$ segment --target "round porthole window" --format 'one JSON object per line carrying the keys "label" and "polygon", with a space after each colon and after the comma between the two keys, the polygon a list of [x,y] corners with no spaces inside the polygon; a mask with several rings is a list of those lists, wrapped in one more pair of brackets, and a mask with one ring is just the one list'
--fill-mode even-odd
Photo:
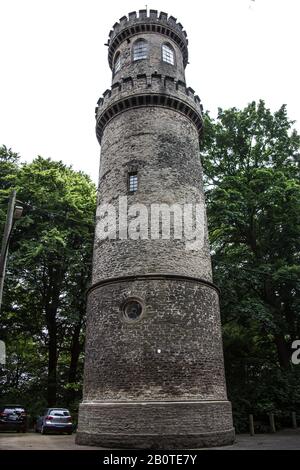
{"label": "round porthole window", "polygon": [[123,314],[124,318],[128,321],[136,321],[141,317],[143,310],[143,308],[142,304],[139,300],[135,299],[128,299],[123,305]]}

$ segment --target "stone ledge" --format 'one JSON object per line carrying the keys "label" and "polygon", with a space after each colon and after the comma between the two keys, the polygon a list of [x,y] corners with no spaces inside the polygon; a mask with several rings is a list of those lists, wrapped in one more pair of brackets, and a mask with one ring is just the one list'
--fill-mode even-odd
{"label": "stone ledge", "polygon": [[115,116],[129,109],[141,107],[154,106],[164,107],[175,110],[184,115],[193,122],[197,129],[200,137],[201,136],[203,125],[203,120],[202,115],[203,107],[199,98],[191,87],[187,87],[184,82],[177,80],[170,76],[162,76],[158,74],[153,74],[149,77],[144,74],[133,77],[126,77],[120,82],[114,83],[111,89],[107,89],[97,103],[98,105],[95,110],[97,124],[96,125],[96,132],[99,143],[101,143],[102,135],[105,127],[110,120]]}
{"label": "stone ledge", "polygon": [[121,276],[112,278],[104,279],[90,286],[87,292],[87,294],[96,289],[103,286],[103,285],[114,284],[122,282],[130,282],[140,280],[150,280],[148,279],[155,280],[177,280],[191,282],[196,282],[202,284],[215,290],[220,295],[220,290],[216,285],[211,282],[204,279],[172,273],[150,273],[148,274],[137,274],[129,276]]}
{"label": "stone ledge", "polygon": [[150,76],[143,74],[132,76],[123,77],[121,81],[115,82],[110,89],[105,90],[102,96],[98,99],[97,106],[95,109],[96,119],[103,112],[102,109],[120,99],[128,96],[129,95],[136,94],[141,92],[165,94],[177,97],[195,107],[200,114],[202,113],[203,109],[200,98],[191,87],[187,87],[185,82],[180,80],[176,80],[171,76],[164,76],[155,73]]}

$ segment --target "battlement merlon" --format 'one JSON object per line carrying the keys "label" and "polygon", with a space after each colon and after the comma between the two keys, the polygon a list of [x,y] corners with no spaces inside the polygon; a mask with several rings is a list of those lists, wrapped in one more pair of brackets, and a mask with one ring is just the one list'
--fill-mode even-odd
{"label": "battlement merlon", "polygon": [[134,77],[127,77],[121,81],[114,83],[112,87],[104,92],[103,96],[99,99],[95,110],[97,123],[96,128],[97,138],[101,143],[102,134],[105,126],[114,116],[128,109],[147,106],[159,106],[173,109],[184,114],[193,122],[201,137],[203,126],[203,107],[199,97],[192,88],[187,87],[185,83],[170,76],[164,76],[157,74],[153,74],[150,76],[144,74]]}
{"label": "battlement merlon", "polygon": [[128,16],[123,16],[119,21],[114,24],[112,29],[109,34],[109,38],[107,44],[109,46],[108,53],[108,59],[111,70],[112,68],[113,56],[121,42],[137,34],[153,32],[164,35],[168,38],[171,38],[178,46],[182,52],[184,67],[186,67],[188,60],[188,43],[187,34],[183,28],[182,24],[173,17],[164,12],[160,12],[159,15],[157,10],[150,10],[148,13],[147,10],[139,10],[138,13],[134,11],[128,14]]}

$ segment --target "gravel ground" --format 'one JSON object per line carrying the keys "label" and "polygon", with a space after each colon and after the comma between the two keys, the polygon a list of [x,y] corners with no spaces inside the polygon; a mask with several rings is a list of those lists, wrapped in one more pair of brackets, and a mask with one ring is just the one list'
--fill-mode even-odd
{"label": "gravel ground", "polygon": [[[23,434],[9,432],[2,432],[0,435],[0,450],[88,450],[97,450],[101,449],[100,447],[78,446],[75,443],[75,434],[71,435],[43,435],[30,432]],[[286,430],[278,432],[275,434],[258,434],[252,437],[246,434],[242,435],[237,435],[235,444],[231,446],[216,448],[213,449],[232,450],[300,450],[300,427],[296,430]]]}

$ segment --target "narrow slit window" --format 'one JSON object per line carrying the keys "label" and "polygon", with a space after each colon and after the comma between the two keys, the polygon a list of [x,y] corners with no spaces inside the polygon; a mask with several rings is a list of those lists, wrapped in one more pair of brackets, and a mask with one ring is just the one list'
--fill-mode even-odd
{"label": "narrow slit window", "polygon": [[121,57],[120,53],[117,53],[116,57],[115,58],[113,72],[114,70],[114,74],[115,74],[120,70],[121,66]]}
{"label": "narrow slit window", "polygon": [[129,192],[131,192],[133,193],[137,191],[138,187],[138,177],[137,173],[130,173],[129,176]]}
{"label": "narrow slit window", "polygon": [[148,45],[146,41],[144,40],[138,40],[134,43],[133,50],[133,61],[135,61],[143,59],[147,59],[148,55]]}
{"label": "narrow slit window", "polygon": [[172,65],[174,65],[174,53],[173,49],[169,46],[165,44],[163,44],[162,49],[162,59],[163,61]]}

